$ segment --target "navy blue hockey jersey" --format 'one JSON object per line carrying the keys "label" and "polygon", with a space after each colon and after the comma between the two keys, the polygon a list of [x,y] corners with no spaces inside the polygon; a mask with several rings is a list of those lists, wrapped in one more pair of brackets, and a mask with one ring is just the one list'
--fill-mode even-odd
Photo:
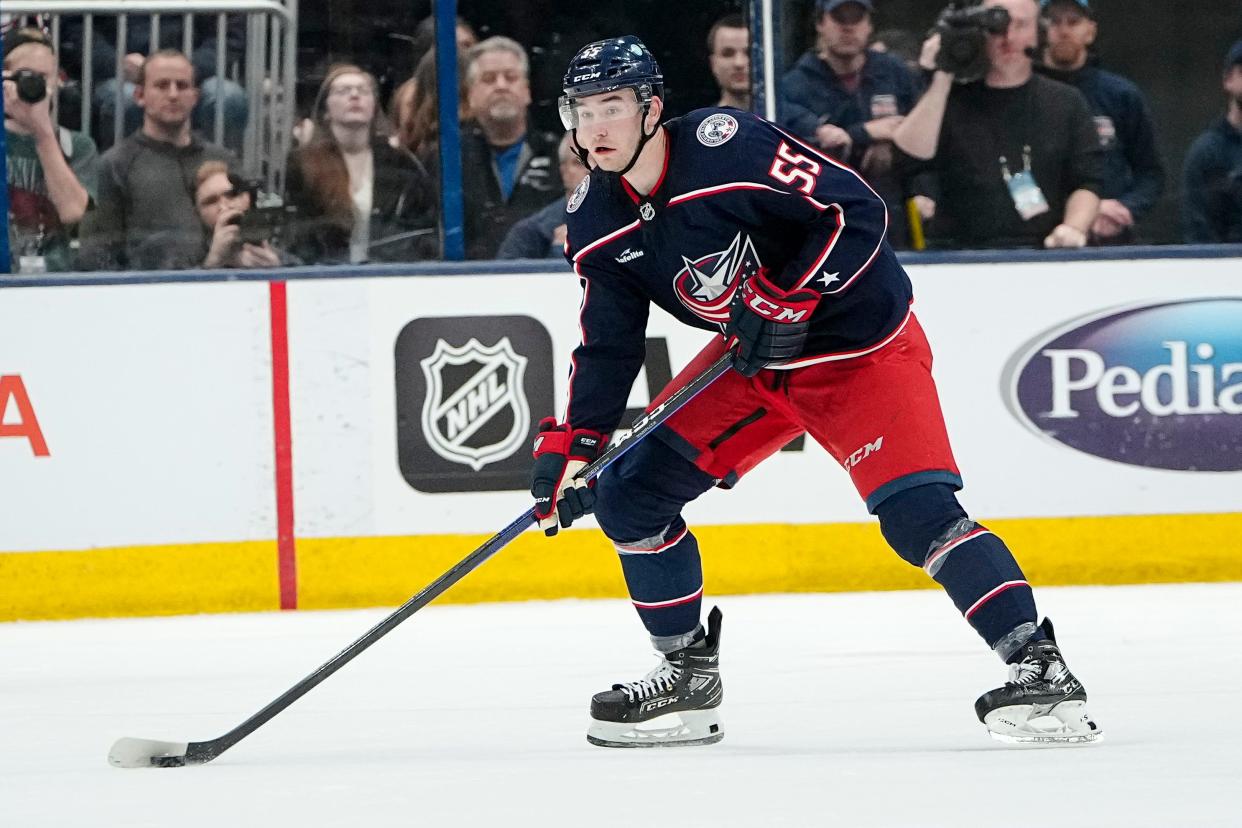
{"label": "navy blue hockey jersey", "polygon": [[581,344],[574,350],[565,420],[575,427],[610,433],[622,417],[630,388],[643,363],[649,303],[653,302],[685,324],[708,330],[722,330],[739,283],[761,268],[782,288],[811,287],[825,294],[814,313],[804,354],[778,367],[791,368],[854,356],[877,348],[905,324],[912,295],[909,280],[886,241],[887,213],[883,200],[853,170],[828,158],[758,116],[732,109],[706,108],[666,123],[667,147],[663,175],[650,195],[640,196],[623,178],[593,170],[567,202],[567,255],[585,290],[580,311]]}

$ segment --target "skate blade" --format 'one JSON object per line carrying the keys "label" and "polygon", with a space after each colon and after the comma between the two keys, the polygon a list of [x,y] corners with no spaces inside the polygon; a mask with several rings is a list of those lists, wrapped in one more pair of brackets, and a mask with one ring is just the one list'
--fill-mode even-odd
{"label": "skate blade", "polygon": [[1048,710],[1042,709],[1036,705],[1018,705],[996,709],[987,714],[984,723],[993,739],[1004,744],[1031,747],[1049,747],[1093,744],[1103,740],[1103,732],[1088,714],[1083,701],[1065,701]]}
{"label": "skate blade", "polygon": [[723,727],[718,712],[714,709],[665,714],[637,725],[603,721],[592,718],[587,734],[587,741],[595,746],[623,748],[656,747],[680,747],[712,744],[720,741],[724,735]]}

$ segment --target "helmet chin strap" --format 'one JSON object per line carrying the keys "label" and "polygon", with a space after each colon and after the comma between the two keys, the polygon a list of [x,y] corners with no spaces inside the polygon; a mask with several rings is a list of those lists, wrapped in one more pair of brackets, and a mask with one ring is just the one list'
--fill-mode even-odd
{"label": "helmet chin strap", "polygon": [[659,128],[658,123],[649,135],[645,130],[645,121],[649,112],[650,104],[648,103],[643,106],[643,110],[640,122],[640,139],[636,148],[631,158],[625,167],[616,174],[618,177],[623,176],[630,171],[637,161],[647,143],[656,133]]}

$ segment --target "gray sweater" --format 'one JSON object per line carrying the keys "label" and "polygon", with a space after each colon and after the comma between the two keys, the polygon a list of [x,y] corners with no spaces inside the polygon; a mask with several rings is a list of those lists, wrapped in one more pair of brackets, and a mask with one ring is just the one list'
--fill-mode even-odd
{"label": "gray sweater", "polygon": [[186,147],[178,147],[136,132],[103,155],[96,206],[82,226],[81,265],[84,269],[155,269],[183,265],[200,254],[204,244],[204,231],[194,204],[194,182],[197,169],[208,160],[234,161],[233,155],[222,147],[204,142],[196,135]]}

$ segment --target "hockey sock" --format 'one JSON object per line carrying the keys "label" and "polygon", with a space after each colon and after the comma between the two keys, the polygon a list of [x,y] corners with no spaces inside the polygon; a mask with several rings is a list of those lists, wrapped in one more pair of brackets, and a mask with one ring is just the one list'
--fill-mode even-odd
{"label": "hockey sock", "polygon": [[698,630],[703,587],[701,564],[697,541],[679,516],[657,536],[635,542],[615,543],[632,601],[643,623],[661,651],[671,644],[670,652],[684,645],[681,640]]}
{"label": "hockey sock", "polygon": [[[1013,555],[1001,539],[982,526],[967,519],[960,519],[932,546],[924,566],[925,571],[942,585],[955,605],[981,637],[1005,660],[1030,637],[1021,635],[1023,629],[1033,630],[1036,620],[1036,609],[1032,591]],[[1022,637],[1015,645],[1010,639]]]}
{"label": "hockey sock", "polygon": [[879,504],[875,509],[885,539],[904,560],[923,569],[942,586],[969,623],[1002,658],[1006,659],[1026,642],[1025,629],[1034,630],[1036,612],[1032,591],[1019,566],[1004,543],[987,529],[971,520],[958,502],[952,488],[944,484],[926,484],[896,493]]}

